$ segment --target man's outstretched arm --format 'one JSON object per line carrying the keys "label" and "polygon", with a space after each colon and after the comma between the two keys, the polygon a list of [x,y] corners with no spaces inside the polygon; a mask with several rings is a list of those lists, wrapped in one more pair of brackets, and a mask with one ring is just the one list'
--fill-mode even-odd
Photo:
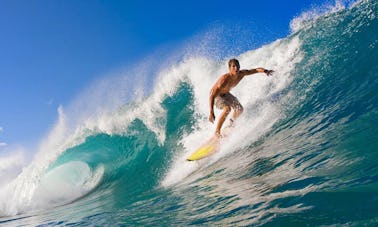
{"label": "man's outstretched arm", "polygon": [[241,70],[240,73],[244,76],[251,75],[257,73],[264,73],[268,76],[270,76],[274,71],[272,70],[268,70],[264,68],[260,67],[258,68],[247,70]]}

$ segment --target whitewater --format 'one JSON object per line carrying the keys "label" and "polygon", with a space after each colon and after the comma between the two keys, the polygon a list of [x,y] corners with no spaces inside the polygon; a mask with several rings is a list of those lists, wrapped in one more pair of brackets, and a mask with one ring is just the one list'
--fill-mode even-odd
{"label": "whitewater", "polygon": [[[291,21],[291,32],[289,36],[250,50],[243,51],[231,56],[214,57],[215,49],[231,45],[232,40],[214,44],[212,31],[194,38],[166,58],[155,56],[136,64],[132,70],[100,79],[89,86],[68,105],[58,107],[58,120],[46,137],[42,139],[35,157],[27,165],[21,151],[15,151],[8,156],[0,158],[0,225],[18,226],[23,225],[164,225],[218,225],[227,226],[266,225],[270,226],[329,225],[373,226],[378,224],[378,153],[378,66],[377,62],[378,28],[378,2],[362,0],[355,3],[327,5],[302,14]],[[203,142],[214,133],[215,125],[208,122],[209,107],[208,98],[210,89],[219,76],[227,72],[227,61],[234,56],[239,60],[242,69],[261,67],[275,70],[274,76],[268,78],[263,74],[255,74],[245,78],[232,92],[244,107],[244,114],[236,121],[235,131],[223,145],[219,152],[205,159],[187,163],[186,158]],[[215,115],[219,117],[220,111],[216,110]]]}

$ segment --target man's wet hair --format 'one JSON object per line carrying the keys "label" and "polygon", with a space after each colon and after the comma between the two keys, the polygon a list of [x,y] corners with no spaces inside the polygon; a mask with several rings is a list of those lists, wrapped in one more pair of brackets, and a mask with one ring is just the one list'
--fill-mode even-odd
{"label": "man's wet hair", "polygon": [[240,65],[238,60],[234,58],[232,59],[230,59],[228,63],[228,65],[230,68],[232,63],[233,63],[238,66],[239,69],[240,67]]}

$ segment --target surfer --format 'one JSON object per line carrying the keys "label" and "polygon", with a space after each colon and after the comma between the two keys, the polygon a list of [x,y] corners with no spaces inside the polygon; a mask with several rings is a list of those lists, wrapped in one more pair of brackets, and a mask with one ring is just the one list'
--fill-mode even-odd
{"label": "surfer", "polygon": [[243,108],[236,97],[230,93],[230,90],[238,84],[245,76],[257,73],[265,73],[268,77],[275,71],[262,68],[258,68],[247,70],[240,70],[240,65],[238,59],[230,59],[228,63],[229,69],[229,73],[222,75],[214,85],[211,90],[209,99],[210,103],[210,110],[209,121],[213,124],[215,119],[214,110],[214,103],[217,108],[223,110],[219,118],[216,129],[215,134],[218,138],[221,134],[220,132],[223,124],[229,113],[233,110],[233,114],[230,120],[232,125],[234,121],[238,118],[243,111]]}

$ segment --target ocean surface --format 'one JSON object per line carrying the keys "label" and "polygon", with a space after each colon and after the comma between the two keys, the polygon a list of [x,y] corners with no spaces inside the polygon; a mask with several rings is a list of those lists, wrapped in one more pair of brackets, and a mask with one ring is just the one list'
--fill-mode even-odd
{"label": "ocean surface", "polygon": [[[271,78],[258,73],[246,78],[232,91],[244,106],[244,113],[236,123],[235,130],[224,142],[220,151],[208,158],[195,162],[184,161],[197,147],[214,133],[215,125],[208,123],[208,97],[211,86],[221,74],[227,72],[228,55],[216,60],[197,50],[195,55],[189,52],[171,65],[162,65],[156,74],[139,77],[134,84],[125,77],[106,78],[87,90],[69,106],[59,107],[57,124],[42,141],[34,159],[15,176],[2,183],[0,190],[0,226],[66,226],[117,226],[121,225],[178,226],[196,225],[215,226],[378,226],[378,1],[363,0],[344,6],[339,3],[331,7],[305,12],[291,21],[292,32],[289,36],[233,56],[239,59],[242,68],[263,67],[277,71]],[[107,84],[118,84],[114,89],[106,90]],[[144,83],[152,77],[154,83]]]}

